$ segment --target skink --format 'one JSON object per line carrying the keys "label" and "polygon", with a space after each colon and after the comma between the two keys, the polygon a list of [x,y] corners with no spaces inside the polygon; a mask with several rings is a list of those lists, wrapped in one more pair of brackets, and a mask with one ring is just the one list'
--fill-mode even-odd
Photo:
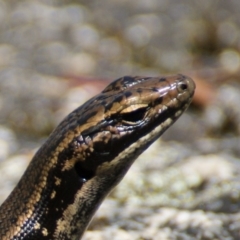
{"label": "skink", "polygon": [[98,207],[109,192],[116,186],[126,173],[136,158],[156,140],[166,129],[170,127],[189,105],[194,94],[195,84],[191,79],[183,75],[165,77],[132,77],[128,76],[118,79],[105,88],[102,92],[85,103],[67,116],[52,133],[47,140],[34,156],[31,162],[18,184],[0,208],[0,240],[71,240],[80,239]]}

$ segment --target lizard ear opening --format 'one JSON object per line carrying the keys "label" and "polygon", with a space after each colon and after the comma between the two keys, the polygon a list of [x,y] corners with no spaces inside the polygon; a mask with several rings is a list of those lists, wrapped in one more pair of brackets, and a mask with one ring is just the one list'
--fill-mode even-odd
{"label": "lizard ear opening", "polygon": [[75,165],[75,169],[78,175],[83,183],[87,181],[93,177],[94,175],[94,171],[89,170],[84,168],[82,163],[81,162],[77,162]]}

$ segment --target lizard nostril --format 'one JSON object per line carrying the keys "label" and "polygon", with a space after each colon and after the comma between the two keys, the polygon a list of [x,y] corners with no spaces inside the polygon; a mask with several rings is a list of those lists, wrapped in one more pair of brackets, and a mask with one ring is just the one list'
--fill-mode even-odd
{"label": "lizard nostril", "polygon": [[179,86],[179,89],[183,91],[187,90],[188,88],[188,84],[183,82],[181,82]]}

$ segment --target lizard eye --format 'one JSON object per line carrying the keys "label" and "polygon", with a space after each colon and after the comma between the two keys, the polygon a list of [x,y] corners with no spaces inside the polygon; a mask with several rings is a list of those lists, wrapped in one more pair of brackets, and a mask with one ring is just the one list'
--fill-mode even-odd
{"label": "lizard eye", "polygon": [[121,119],[123,123],[129,125],[133,125],[137,124],[144,119],[146,112],[148,108],[148,105],[144,104],[136,104],[138,105],[133,105],[128,107],[121,111]]}

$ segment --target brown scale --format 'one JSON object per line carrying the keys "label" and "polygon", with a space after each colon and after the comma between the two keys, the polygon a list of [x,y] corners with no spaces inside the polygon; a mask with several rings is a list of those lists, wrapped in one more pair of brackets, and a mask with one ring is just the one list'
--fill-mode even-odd
{"label": "brown scale", "polygon": [[195,84],[190,78],[182,75],[150,78],[129,76],[118,79],[108,86],[98,95],[94,97],[68,115],[53,132],[45,143],[34,156],[30,164],[17,186],[0,208],[0,240],[34,240],[43,239],[69,240],[80,239],[95,212],[105,197],[119,182],[137,157],[169,127],[170,127],[189,105],[194,94]]}

